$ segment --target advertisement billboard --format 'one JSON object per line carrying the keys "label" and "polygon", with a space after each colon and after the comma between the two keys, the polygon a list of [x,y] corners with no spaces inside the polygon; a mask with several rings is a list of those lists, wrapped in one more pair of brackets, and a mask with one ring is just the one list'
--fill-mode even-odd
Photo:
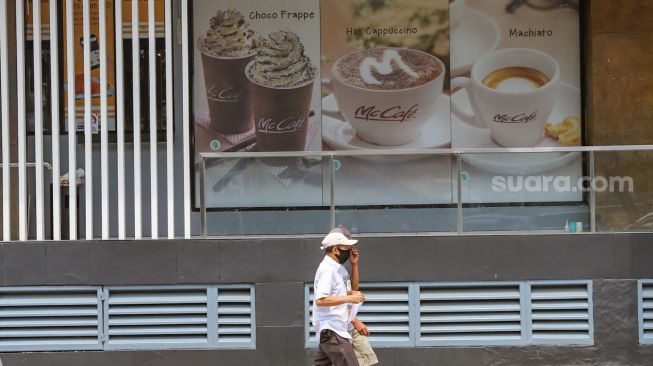
{"label": "advertisement billboard", "polygon": [[[193,114],[196,190],[198,186],[198,154],[203,152],[366,151],[387,152],[418,149],[576,146],[582,144],[582,120],[580,90],[580,45],[579,16],[575,1],[435,0],[276,0],[263,2],[251,0],[192,1],[192,50]],[[329,166],[318,157],[296,159],[221,159],[208,161],[206,175],[206,199],[208,208],[321,206],[330,204]],[[450,205],[455,202],[458,172],[450,157],[418,155],[382,158],[374,155],[363,157],[338,157],[336,194],[338,206],[409,205]],[[510,155],[486,154],[463,155],[463,200],[468,203],[573,202],[583,200],[579,192],[522,192],[496,192],[492,183],[497,176],[564,175],[581,178],[582,158],[576,153]]]}

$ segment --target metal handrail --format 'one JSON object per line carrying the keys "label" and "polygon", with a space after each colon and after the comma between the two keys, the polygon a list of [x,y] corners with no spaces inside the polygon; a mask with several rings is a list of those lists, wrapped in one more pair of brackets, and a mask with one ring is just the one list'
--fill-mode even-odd
{"label": "metal handrail", "polygon": [[[35,168],[39,166],[38,165],[36,162],[28,162],[24,164],[27,167],[31,167]],[[53,169],[51,164],[47,162],[43,162],[43,167],[44,167],[51,171]],[[10,163],[10,168],[16,168],[20,167],[21,164],[19,163]],[[0,165],[0,169],[3,168],[3,164],[1,162]]]}
{"label": "metal handrail", "polygon": [[346,157],[363,156],[394,156],[417,155],[441,155],[474,154],[501,153],[538,153],[561,152],[620,152],[653,151],[653,145],[614,145],[612,146],[588,146],[566,147],[541,147],[519,148],[452,148],[430,149],[401,149],[355,150],[323,151],[301,151],[279,152],[203,152],[199,154],[201,158],[205,159],[228,158],[257,158],[274,157],[281,158],[285,157],[289,158],[296,157],[329,157],[342,156]]}
{"label": "metal handrail", "polygon": [[[331,185],[330,194],[330,210],[331,226],[335,224],[335,174],[333,161],[335,157],[380,156],[437,155],[446,155],[456,158],[457,170],[457,229],[455,233],[459,235],[465,234],[462,219],[462,175],[461,163],[463,155],[470,154],[498,154],[568,152],[575,153],[589,152],[589,173],[592,180],[595,175],[595,152],[638,152],[653,151],[653,145],[615,145],[611,146],[546,147],[516,148],[453,148],[431,149],[410,149],[396,150],[390,149],[368,150],[320,151],[265,152],[206,152],[200,153],[200,197],[201,237],[207,237],[206,217],[207,213],[205,198],[205,177],[207,160],[226,158],[274,158],[313,157],[326,157],[331,161],[330,178]],[[590,233],[596,233],[596,215],[595,192],[591,189],[589,199],[590,221]]]}

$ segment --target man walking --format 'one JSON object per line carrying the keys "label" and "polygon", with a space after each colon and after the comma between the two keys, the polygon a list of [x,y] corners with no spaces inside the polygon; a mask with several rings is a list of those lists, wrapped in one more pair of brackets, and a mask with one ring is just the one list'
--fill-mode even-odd
{"label": "man walking", "polygon": [[[361,321],[358,318],[354,317],[349,325],[348,331],[352,337],[352,344],[358,361],[360,366],[371,366],[378,363],[378,359],[369,342],[368,337],[370,334],[368,327]],[[359,291],[359,270],[358,266],[360,255],[357,248],[358,244],[352,246],[350,259],[351,267],[351,291]],[[351,235],[349,229],[341,225],[340,227],[331,231],[338,230],[349,239],[351,239]]]}
{"label": "man walking", "polygon": [[351,286],[349,275],[343,265],[350,258],[352,246],[358,242],[357,240],[349,239],[341,232],[331,232],[323,239],[321,249],[325,250],[325,255],[316,272],[314,286],[313,323],[318,337],[319,345],[314,365],[319,366],[331,365],[336,366],[359,366],[351,341],[352,337],[348,332],[349,314],[348,304],[358,304],[365,300],[365,295],[358,291],[348,291],[347,285]]}

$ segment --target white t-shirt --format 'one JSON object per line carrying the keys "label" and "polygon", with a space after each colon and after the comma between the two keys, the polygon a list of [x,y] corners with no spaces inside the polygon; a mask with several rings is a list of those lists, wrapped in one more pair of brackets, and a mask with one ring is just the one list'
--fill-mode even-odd
{"label": "white t-shirt", "polygon": [[[338,263],[329,256],[325,256],[316,272],[314,284],[314,298],[315,300],[329,296],[347,296],[347,284],[349,280],[349,275],[345,267]],[[314,300],[313,307],[313,325],[316,330],[318,341],[320,332],[325,329],[329,329],[333,331],[343,338],[351,339],[348,329],[348,321],[349,315],[348,304],[328,307],[318,307]]]}

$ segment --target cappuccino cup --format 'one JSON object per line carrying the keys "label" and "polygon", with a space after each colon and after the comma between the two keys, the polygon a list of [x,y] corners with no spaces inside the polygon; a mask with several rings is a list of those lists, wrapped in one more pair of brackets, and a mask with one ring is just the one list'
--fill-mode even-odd
{"label": "cappuccino cup", "polygon": [[342,57],[333,64],[330,81],[325,79],[321,82],[334,94],[339,110],[327,110],[323,108],[322,114],[349,122],[360,139],[382,146],[395,146],[407,144],[417,139],[420,129],[435,115],[436,103],[442,93],[445,73],[445,66],[437,57],[417,50],[396,48],[379,48],[359,51]]}
{"label": "cappuccino cup", "polygon": [[548,54],[536,50],[524,48],[510,48],[491,52],[481,57],[472,68],[470,78],[458,77],[451,80],[451,89],[462,88],[466,91],[473,113],[469,113],[452,102],[452,113],[465,123],[478,128],[489,128],[492,139],[498,144],[504,147],[532,147],[539,143],[544,136],[544,129],[553,109],[560,82],[560,68],[558,62]]}

